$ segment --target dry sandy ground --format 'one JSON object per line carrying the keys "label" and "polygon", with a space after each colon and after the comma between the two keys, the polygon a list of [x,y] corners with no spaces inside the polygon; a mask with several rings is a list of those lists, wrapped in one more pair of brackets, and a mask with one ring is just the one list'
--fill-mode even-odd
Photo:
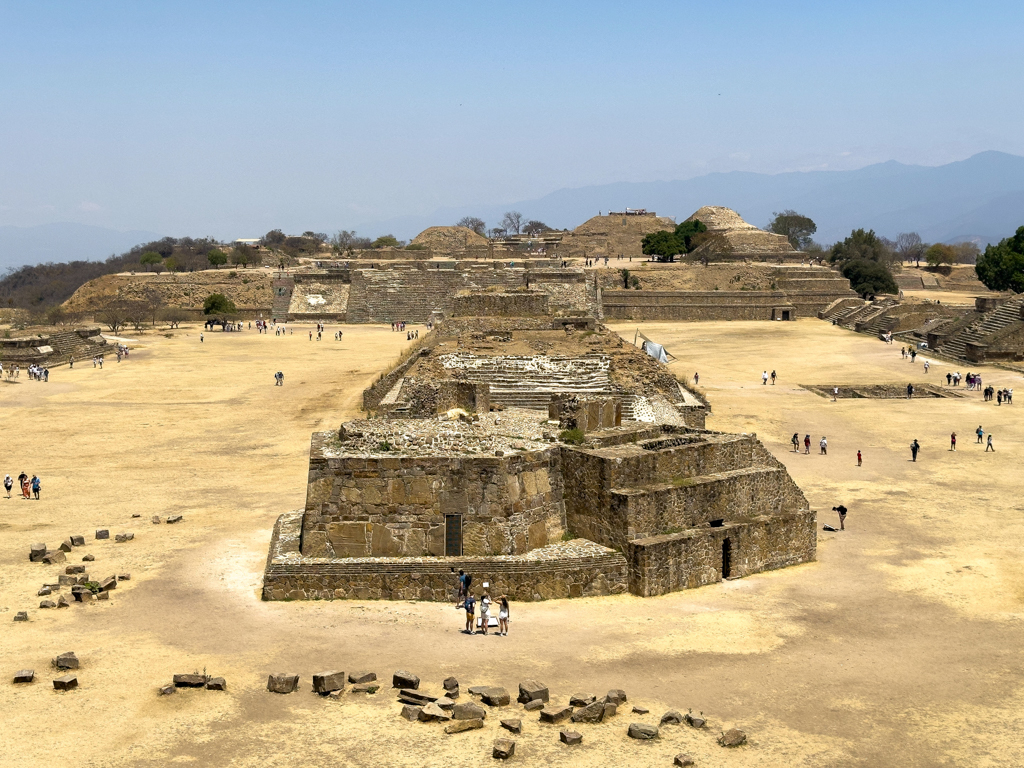
{"label": "dry sandy ground", "polygon": [[[394,669],[410,669],[433,691],[449,673],[467,686],[540,678],[562,703],[573,693],[621,688],[651,715],[622,714],[602,725],[584,726],[581,747],[559,745],[557,729],[526,715],[514,762],[539,766],[670,766],[673,754],[690,752],[701,766],[1009,766],[1024,763],[1021,645],[1024,584],[1021,551],[1019,408],[962,399],[831,402],[798,387],[802,383],[937,382],[948,368],[938,361],[930,373],[901,360],[896,348],[813,319],[792,323],[645,324],[642,331],[681,359],[672,369],[700,379],[714,407],[711,429],[755,431],[788,466],[825,522],[839,501],[850,507],[847,532],[819,536],[819,562],[652,600],[628,596],[514,605],[510,636],[467,637],[458,631],[462,614],[448,604],[359,602],[263,603],[258,596],[271,525],[280,512],[303,504],[309,434],[355,414],[361,389],[406,346],[405,336],[376,326],[347,327],[344,342],[309,342],[305,327],[284,338],[214,332],[200,346],[196,329],[142,336],[128,362],[54,371],[49,383],[0,384],[6,472],[39,472],[44,482],[43,501],[0,500],[0,654],[6,680],[0,680],[3,766],[116,766],[463,766],[489,763],[499,712],[479,731],[445,737],[440,726],[404,722],[390,692],[329,702],[309,693],[310,674],[326,669],[371,669],[388,682]],[[43,540],[52,547],[69,534],[87,535],[68,562],[94,553],[93,576],[132,572],[107,602],[38,611],[36,590],[64,569],[27,562],[28,545]],[[632,742],[624,735],[629,721],[655,722],[666,708],[705,712],[709,732],[666,726],[656,742]],[[186,691],[160,698],[155,691],[175,673],[205,670],[227,678],[228,692]],[[53,692],[49,658],[73,649],[82,661],[78,691]],[[266,674],[280,670],[302,674],[301,692],[283,697],[265,692]],[[829,437],[829,456],[787,453],[794,431]],[[748,730],[750,745],[731,751],[715,745],[715,735],[733,723]],[[985,382],[1024,390],[1019,375],[985,368]],[[996,453],[983,453],[971,434],[980,422],[995,435]],[[135,531],[133,542],[94,541],[92,531]],[[36,684],[13,686],[14,671],[34,667]],[[924,446],[918,464],[909,462],[908,442],[916,436]],[[151,525],[153,515],[183,514],[183,523]],[[760,386],[761,370],[778,370],[779,385]],[[951,430],[960,436],[958,453],[947,451]],[[17,610],[30,610],[30,623],[12,623]],[[277,369],[286,372],[285,388],[271,386]],[[631,340],[636,324],[618,327]]]}

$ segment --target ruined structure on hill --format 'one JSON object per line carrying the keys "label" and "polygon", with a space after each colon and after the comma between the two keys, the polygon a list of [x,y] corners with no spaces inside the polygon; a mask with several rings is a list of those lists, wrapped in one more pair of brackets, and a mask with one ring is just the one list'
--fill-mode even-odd
{"label": "ruined structure on hill", "polygon": [[708,237],[692,254],[693,258],[707,257],[713,259],[776,259],[787,256],[794,256],[798,254],[785,236],[767,232],[747,223],[732,209],[720,206],[704,206],[687,219],[687,221],[698,220],[708,228]]}
{"label": "ruined structure on hill", "polygon": [[67,362],[73,357],[77,360],[87,360],[95,356],[109,354],[112,349],[102,335],[99,327],[54,331],[45,336],[0,339],[0,362],[9,367],[14,364],[24,367],[34,364],[49,367]]}
{"label": "ruined structure on hill", "polygon": [[654,212],[638,213],[610,213],[593,217],[570,232],[564,234],[555,252],[561,258],[615,258],[619,256],[643,259],[642,242],[644,236],[662,230],[674,230],[676,224],[671,218],[657,216]]}
{"label": "ruined structure on hill", "polygon": [[[457,570],[472,572],[476,586],[488,581],[491,593],[527,600],[623,593],[656,595],[815,559],[815,514],[782,465],[751,435],[731,435],[705,430],[706,404],[682,387],[659,363],[586,318],[557,330],[538,317],[514,318],[490,305],[491,316],[448,320],[394,369],[363,394],[365,407],[377,414],[313,436],[305,508],[281,516],[274,530],[263,587],[263,599],[453,599]],[[570,427],[583,437],[579,444],[560,441],[555,434]]]}
{"label": "ruined structure on hill", "polygon": [[420,233],[411,241],[410,245],[421,246],[428,249],[432,258],[466,258],[468,253],[486,254],[489,242],[487,238],[466,227],[456,226],[437,226],[428,228]]}

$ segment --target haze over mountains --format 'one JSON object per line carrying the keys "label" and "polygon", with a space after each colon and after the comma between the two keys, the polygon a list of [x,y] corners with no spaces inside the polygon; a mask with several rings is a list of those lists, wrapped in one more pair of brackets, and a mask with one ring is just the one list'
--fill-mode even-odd
{"label": "haze over mountains", "polygon": [[[763,228],[775,212],[791,208],[814,219],[819,229],[814,239],[826,245],[846,237],[853,228],[864,227],[891,238],[904,231],[916,231],[928,242],[976,241],[981,247],[1009,236],[1024,223],[1024,157],[989,150],[961,161],[935,167],[908,165],[892,161],[849,171],[796,172],[773,175],[745,172],[714,173],[685,180],[611,184],[558,190],[535,200],[442,208],[427,216],[409,216],[365,222],[311,222],[309,228],[329,232],[349,228],[369,237],[389,233],[408,240],[430,225],[452,224],[466,215],[478,216],[495,227],[505,211],[514,210],[558,228],[573,228],[600,212],[643,207],[680,221],[704,205],[723,205],[735,209],[749,222]],[[28,227],[0,226],[0,268],[53,261],[98,260],[164,235],[142,230],[122,231],[67,222]],[[279,226],[279,222],[266,221],[263,232]],[[226,232],[218,235],[228,240],[240,235]],[[199,236],[185,229],[174,236]]]}

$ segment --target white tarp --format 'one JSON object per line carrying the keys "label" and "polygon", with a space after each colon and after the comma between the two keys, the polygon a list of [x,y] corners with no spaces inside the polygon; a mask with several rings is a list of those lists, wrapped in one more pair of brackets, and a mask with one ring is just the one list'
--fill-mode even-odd
{"label": "white tarp", "polygon": [[666,365],[669,361],[663,346],[650,341],[645,340],[642,346],[643,350],[660,362]]}

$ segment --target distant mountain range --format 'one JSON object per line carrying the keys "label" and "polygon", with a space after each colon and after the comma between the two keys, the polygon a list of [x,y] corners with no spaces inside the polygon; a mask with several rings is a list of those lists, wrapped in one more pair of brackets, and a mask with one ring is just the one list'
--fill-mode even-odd
{"label": "distant mountain range", "polygon": [[123,232],[107,228],[73,223],[62,222],[28,227],[0,226],[0,270],[31,264],[80,260],[104,260],[112,254],[120,254],[138,244],[158,239],[164,236],[153,232],[136,230]]}
{"label": "distant mountain range", "polygon": [[1009,236],[1024,223],[1024,158],[990,150],[964,160],[937,167],[914,166],[891,161],[850,171],[793,172],[773,175],[744,172],[716,173],[681,181],[618,183],[559,190],[537,199],[505,204],[441,209],[427,217],[405,217],[367,223],[358,230],[372,235],[389,231],[406,240],[430,225],[452,224],[466,214],[479,217],[495,227],[505,211],[514,210],[558,228],[572,228],[602,211],[644,208],[681,221],[704,205],[723,205],[737,210],[748,222],[764,228],[776,210],[792,209],[811,217],[819,227],[814,239],[826,245],[846,237],[854,228],[874,229],[878,234],[893,238],[900,232],[917,231],[926,242],[976,241],[981,247]]}

